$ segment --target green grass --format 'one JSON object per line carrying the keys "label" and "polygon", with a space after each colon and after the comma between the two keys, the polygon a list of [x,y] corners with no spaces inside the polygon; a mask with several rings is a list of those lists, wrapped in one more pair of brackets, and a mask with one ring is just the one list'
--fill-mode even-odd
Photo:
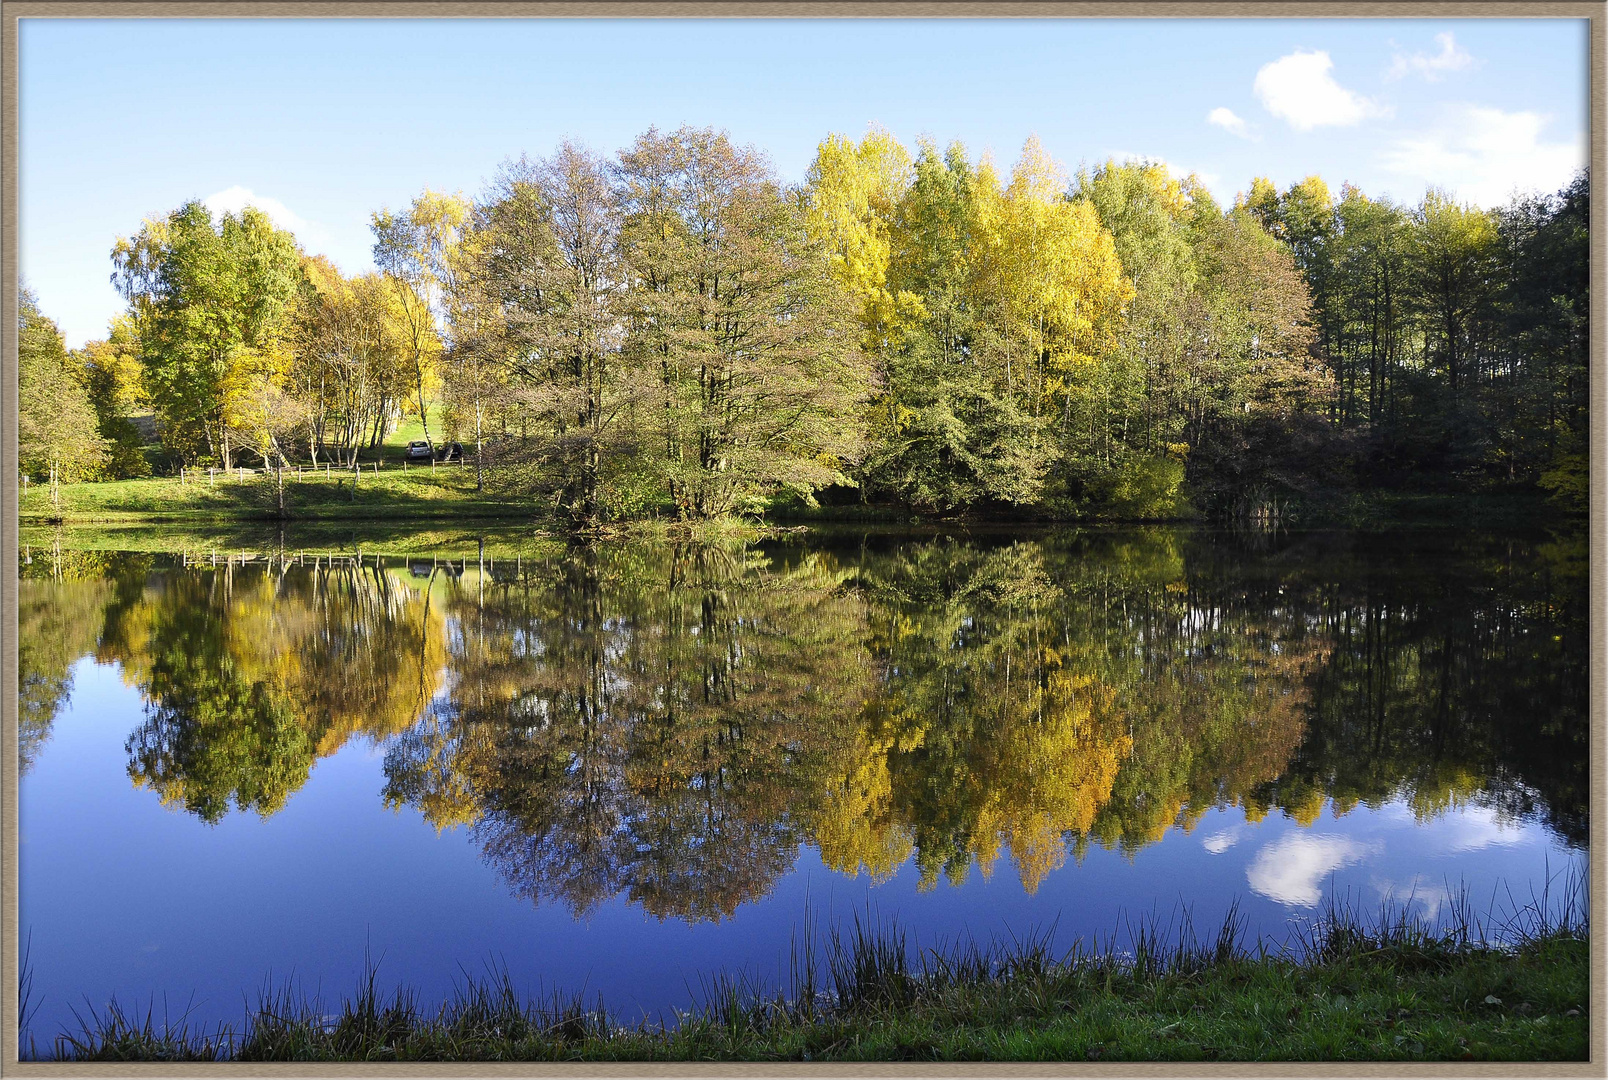
{"label": "green grass", "polygon": [[801,531],[799,527],[759,527],[747,522],[726,519],[709,522],[639,522],[578,534],[553,521],[474,517],[456,514],[409,523],[385,518],[310,518],[285,522],[223,517],[163,520],[155,529],[151,518],[110,516],[104,520],[73,520],[59,524],[23,521],[18,541],[38,561],[55,552],[136,552],[167,555],[249,554],[258,558],[365,555],[383,557],[433,556],[501,561],[551,555],[558,548],[576,541],[611,542],[625,539],[707,544],[753,540]]}
{"label": "green grass", "polygon": [[349,556],[359,551],[366,556],[401,557],[417,555],[477,559],[483,543],[485,556],[498,561],[549,552],[568,538],[563,533],[527,524],[498,520],[477,522],[445,519],[406,529],[386,520],[312,520],[281,523],[244,520],[183,521],[152,527],[149,521],[135,520],[49,526],[23,524],[18,541],[38,562],[58,548],[63,552],[137,552],[164,555],[250,554],[259,558],[306,556]]}
{"label": "green grass", "polygon": [[[367,463],[353,493],[351,470],[306,470],[299,476],[287,470],[284,483],[287,518],[382,519],[397,522],[446,517],[497,517],[533,520],[541,513],[532,503],[487,491],[476,492],[473,464],[447,463],[404,467],[396,462],[381,464],[378,473]],[[60,486],[60,505],[54,504],[46,485],[31,485],[19,497],[19,518],[23,524],[49,522],[101,522],[132,518],[174,520],[273,519],[278,511],[274,475],[248,470],[223,474],[191,473],[187,483],[175,477],[68,484]]]}
{"label": "green grass", "polygon": [[1184,919],[1170,943],[1154,922],[1128,927],[1127,941],[1055,955],[1049,933],[986,948],[970,941],[927,950],[910,949],[898,926],[868,920],[796,941],[788,994],[766,992],[742,977],[706,980],[692,1008],[670,1020],[621,1024],[599,1003],[558,996],[539,1002],[521,1000],[505,967],[462,983],[449,1001],[430,1012],[406,989],[383,993],[371,964],[352,995],[332,1007],[289,986],[263,991],[240,1027],[202,1032],[109,1005],[31,1056],[61,1060],[442,1061],[1467,1061],[1583,1061],[1588,1058],[1589,952],[1581,891],[1558,919],[1530,913],[1527,924],[1505,927],[1506,947],[1485,945],[1461,907],[1438,929],[1387,911],[1367,925],[1354,910],[1335,904],[1294,942],[1242,946],[1242,922],[1232,911],[1214,937],[1198,939]]}
{"label": "green grass", "polygon": [[[394,430],[389,433],[383,441],[383,447],[389,452],[395,451],[393,456],[399,458],[409,442],[425,438],[424,427],[417,416],[410,415],[402,420]],[[434,445],[440,445],[445,439],[440,407],[436,404],[431,404],[428,410],[430,422],[430,438]]]}

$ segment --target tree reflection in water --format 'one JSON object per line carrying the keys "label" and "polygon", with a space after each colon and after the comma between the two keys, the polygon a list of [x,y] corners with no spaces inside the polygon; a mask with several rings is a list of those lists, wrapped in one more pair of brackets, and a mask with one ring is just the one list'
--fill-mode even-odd
{"label": "tree reflection in water", "polygon": [[356,733],[378,740],[408,728],[433,696],[445,659],[445,620],[427,590],[415,592],[375,565],[343,559],[238,566],[229,558],[220,566],[199,565],[155,575],[138,590],[123,590],[108,609],[96,659],[121,664],[125,679],[140,689],[147,701],[147,720],[128,737],[129,775],[137,786],[150,785],[167,805],[181,806],[207,821],[219,820],[231,807],[271,816],[306,780],[315,759],[334,752]]}
{"label": "tree reflection in water", "polygon": [[1239,804],[1253,820],[1277,809],[1304,826],[1320,812],[1402,798],[1423,818],[1474,802],[1508,817],[1537,818],[1576,846],[1587,838],[1585,540],[1435,534],[1298,536],[1255,549],[1222,534],[1159,530],[1047,533],[1007,542],[948,538],[712,545],[616,543],[590,548],[555,546],[497,573],[429,561],[325,559],[179,566],[142,556],[53,555],[22,567],[23,767],[32,761],[69,692],[71,663],[86,653],[116,663],[147,699],[147,718],[128,738],[129,776],[169,804],[215,822],[232,807],[269,816],[306,782],[313,763],[358,736],[385,746],[386,803],[414,807],[439,829],[463,825],[518,894],[586,913],[619,894],[662,919],[717,920],[770,890],[808,843],[838,872],[884,878],[913,857],[923,887],[991,871],[1006,852],[1026,889],[1093,844],[1133,852],[1216,807]]}
{"label": "tree reflection in water", "polygon": [[764,892],[792,863],[820,802],[819,779],[845,726],[840,717],[860,710],[872,685],[863,602],[848,585],[849,575],[826,556],[812,556],[785,570],[772,570],[761,553],[744,547],[616,546],[528,563],[522,580],[459,594],[453,608],[453,689],[387,755],[387,800],[418,805],[439,826],[466,822],[516,890],[533,898],[554,895],[579,913],[622,891],[660,918],[717,919]]}

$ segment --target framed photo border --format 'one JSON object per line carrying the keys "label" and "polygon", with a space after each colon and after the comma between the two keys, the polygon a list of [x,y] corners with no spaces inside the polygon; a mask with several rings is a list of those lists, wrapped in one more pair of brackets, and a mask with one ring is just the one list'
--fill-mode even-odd
{"label": "framed photo border", "polygon": [[[1590,347],[1589,666],[1590,823],[1604,823],[1608,756],[1603,755],[1608,650],[1603,650],[1607,601],[1604,544],[1608,406],[1607,251],[1601,182],[1605,142],[1605,49],[1608,9],[1603,3],[1466,0],[1395,3],[1324,0],[1201,0],[1065,0],[876,0],[862,3],[831,0],[668,0],[664,2],[575,0],[250,0],[21,0],[0,4],[0,461],[17,460],[19,249],[18,41],[20,19],[193,18],[262,19],[393,18],[828,19],[1272,19],[1572,18],[1588,21],[1590,108],[1588,169],[1595,174],[1590,197]],[[1608,861],[1595,851],[1589,859],[1591,937],[1590,1058],[1586,1063],[1237,1062],[1089,1063],[566,1063],[55,1063],[18,1060],[18,575],[18,474],[4,467],[0,476],[0,844],[0,1075],[23,1077],[511,1077],[788,1076],[831,1077],[1187,1077],[1608,1077],[1608,1015],[1604,995]]]}

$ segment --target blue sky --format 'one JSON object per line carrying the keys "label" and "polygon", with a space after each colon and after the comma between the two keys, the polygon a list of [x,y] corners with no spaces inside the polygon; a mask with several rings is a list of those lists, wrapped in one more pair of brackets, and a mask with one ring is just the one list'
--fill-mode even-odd
{"label": "blue sky", "polygon": [[122,303],[108,280],[113,241],[194,196],[226,209],[251,200],[348,273],[369,269],[369,213],[404,203],[425,187],[477,194],[503,159],[546,154],[566,136],[612,153],[649,126],[713,125],[768,152],[783,179],[800,181],[822,136],[881,125],[911,146],[921,134],[991,152],[1007,167],[1031,134],[1070,170],[1114,156],[1143,155],[1198,174],[1224,202],[1261,174],[1282,186],[1311,173],[1414,203],[1432,183],[1480,205],[1503,203],[1514,188],[1556,190],[1586,161],[1589,117],[1587,24],[1580,20],[480,20],[22,20],[20,43],[21,262],[24,278],[74,346],[103,333]]}

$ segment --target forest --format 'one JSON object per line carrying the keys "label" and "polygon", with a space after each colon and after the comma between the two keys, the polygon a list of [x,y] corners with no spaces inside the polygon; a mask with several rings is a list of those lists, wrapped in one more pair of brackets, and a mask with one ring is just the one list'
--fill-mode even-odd
{"label": "forest", "polygon": [[408,421],[435,445],[461,440],[481,487],[581,528],[640,517],[702,519],[858,503],[930,515],[1001,515],[1025,519],[1251,517],[1371,492],[1542,494],[1564,511],[1583,511],[1587,494],[1588,177],[1484,211],[1432,188],[1413,206],[1309,177],[1282,190],[1258,178],[1226,208],[1198,181],[1144,160],[1111,161],[1070,174],[1031,139],[1008,172],[957,144],[907,147],[885,132],[824,139],[802,185],[784,184],[764,154],[713,129],[648,130],[613,157],[567,143],[547,157],[509,160],[478,197],[432,192],[372,215],[374,271],[349,276],[252,207],[215,217],[199,199],[147,221],[111,249],[112,279],[128,302],[103,339],[72,350],[29,292],[20,303],[19,466],[33,481],[133,478],[204,465],[282,469],[299,462],[352,464]]}

